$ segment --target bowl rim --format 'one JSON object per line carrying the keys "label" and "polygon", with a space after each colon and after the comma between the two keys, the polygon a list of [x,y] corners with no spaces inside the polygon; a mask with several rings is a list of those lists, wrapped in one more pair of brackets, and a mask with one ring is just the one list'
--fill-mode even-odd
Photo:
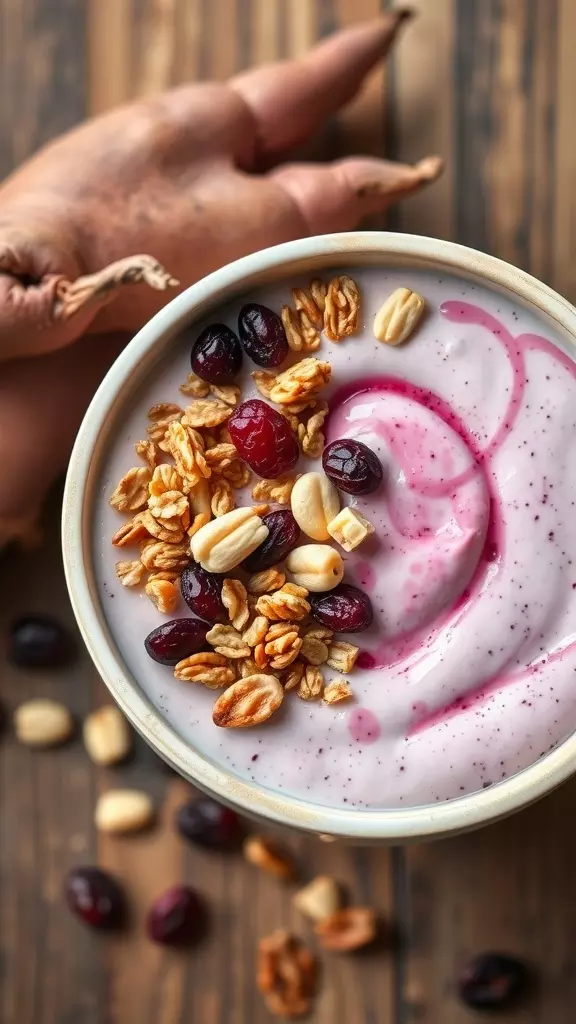
{"label": "bowl rim", "polygon": [[102,609],[97,606],[90,584],[91,549],[90,514],[85,498],[93,466],[91,457],[111,406],[146,354],[150,354],[180,321],[191,319],[222,292],[241,292],[248,277],[280,270],[289,263],[316,260],[354,263],[355,258],[371,256],[398,262],[405,258],[453,272],[481,278],[486,284],[508,292],[552,321],[568,345],[576,340],[576,309],[556,292],[527,273],[492,256],[453,242],[402,233],[356,231],[298,239],[250,254],[210,274],[177,296],[139,331],[111,367],[97,391],[84,418],[70,458],[63,500],[62,541],[65,576],[74,613],[87,649],[105,684],[133,726],[163,759],[202,790],[250,815],[335,838],[398,843],[434,838],[472,829],[499,819],[540,798],[565,781],[576,768],[576,731],[540,760],[490,788],[435,805],[404,808],[347,809],[317,805],[295,797],[281,795],[239,779],[211,763],[193,750],[152,705],[111,643]]}

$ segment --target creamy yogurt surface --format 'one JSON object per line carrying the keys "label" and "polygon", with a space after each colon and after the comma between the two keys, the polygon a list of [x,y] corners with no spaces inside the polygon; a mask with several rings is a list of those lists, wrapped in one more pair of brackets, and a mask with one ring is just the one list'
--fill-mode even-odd
{"label": "creamy yogurt surface", "polygon": [[[111,546],[111,538],[124,519],[107,502],[120,476],[138,462],[132,445],[146,435],[148,408],[159,402],[188,402],[178,389],[190,370],[190,338],[180,339],[128,401],[124,417],[105,458],[94,513],[94,565],[104,613],[116,643],[132,674],[160,713],[197,752],[224,769],[275,792],[330,806],[373,808],[422,805],[451,799],[495,784],[533,763],[574,730],[576,719],[576,461],[571,456],[576,436],[576,366],[545,323],[513,300],[458,278],[423,271],[348,268],[362,292],[359,331],[336,345],[324,338],[316,355],[332,364],[332,382],[323,394],[331,404],[326,438],[358,437],[378,454],[385,472],[380,490],[364,498],[342,495],[342,503],[354,505],[375,525],[375,534],[345,557],[345,580],[370,594],[375,622],[366,632],[340,636],[362,648],[358,664],[349,678],[355,699],[332,707],[291,697],[264,726],[230,731],[212,725],[211,710],[217,694],[197,684],[176,682],[170,669],[151,661],[144,648],[145,635],[167,619],[191,614],[183,602],[171,616],[162,617],[143,591],[124,589],[116,579],[115,562],[130,555]],[[373,317],[385,298],[397,287],[409,287],[426,298],[428,311],[413,338],[395,349],[373,338]],[[224,322],[237,331],[237,314],[244,301],[260,302],[277,311],[291,300],[290,289],[309,281],[296,279],[242,296],[198,324],[194,336],[209,322]],[[246,357],[239,380],[243,399],[259,397],[249,373],[256,368]],[[322,467],[302,457],[298,472]],[[338,674],[325,668],[326,682]]]}

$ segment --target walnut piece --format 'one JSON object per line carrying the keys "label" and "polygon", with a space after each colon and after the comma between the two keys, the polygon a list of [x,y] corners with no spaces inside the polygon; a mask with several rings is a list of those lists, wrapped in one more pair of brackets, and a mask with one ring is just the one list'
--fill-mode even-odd
{"label": "walnut piece", "polygon": [[250,656],[250,649],[247,643],[243,639],[241,634],[231,625],[216,624],[206,633],[206,640],[214,648],[217,653],[231,659],[243,658]]}
{"label": "walnut piece", "polygon": [[236,447],[232,444],[223,443],[219,443],[214,446],[206,450],[205,455],[206,461],[213,473],[221,472],[223,468],[227,467],[238,455]]}
{"label": "walnut piece", "polygon": [[247,592],[245,587],[239,580],[227,578],[223,582],[221,595],[223,604],[227,610],[230,621],[236,630],[242,630],[248,620],[250,612],[247,597]]}
{"label": "walnut piece", "polygon": [[131,469],[123,476],[109,500],[111,506],[120,512],[137,512],[145,508],[148,498],[148,486],[152,475],[148,467],[136,467]]}
{"label": "walnut piece", "polygon": [[134,524],[139,523],[146,531],[145,535],[169,544],[180,544],[184,539],[185,532],[182,525],[183,517],[178,515],[172,519],[158,519],[153,516],[148,508],[135,517]]}
{"label": "walnut piece", "polygon": [[278,404],[286,405],[308,399],[317,394],[319,390],[330,381],[331,373],[330,363],[321,361],[314,357],[309,357],[301,360],[276,376],[275,380],[270,390],[270,400]]}
{"label": "walnut piece", "polygon": [[331,668],[338,672],[347,673],[351,672],[354,666],[359,653],[359,648],[344,641],[336,640],[329,644],[327,663]]}
{"label": "walnut piece", "polygon": [[162,614],[169,614],[173,613],[178,603],[180,595],[179,589],[175,586],[174,582],[157,578],[148,580],[145,589],[146,594],[153,602],[158,610]]}
{"label": "walnut piece", "polygon": [[270,399],[271,391],[276,379],[276,375],[272,372],[263,370],[252,371],[252,377],[256,387],[260,394],[266,399]]}
{"label": "walnut piece", "polygon": [[306,422],[298,423],[297,428],[297,435],[300,446],[304,454],[311,458],[320,458],[325,445],[325,436],[321,429],[328,412],[328,404],[325,402],[320,402],[307,418]]}
{"label": "walnut piece", "polygon": [[278,1017],[291,1019],[307,1015],[310,1011],[316,983],[316,962],[314,957],[299,940],[294,938],[283,930],[279,930],[259,941],[257,957],[257,987],[262,994],[268,1011]]}
{"label": "walnut piece", "polygon": [[277,623],[268,630],[265,639],[265,653],[270,660],[270,667],[275,670],[282,670],[288,667],[298,656],[302,643],[299,633],[298,626],[291,623]]}
{"label": "walnut piece", "polygon": [[153,440],[141,440],[136,442],[134,447],[137,455],[144,460],[151,472],[155,469],[159,460],[159,450]]}
{"label": "walnut piece", "polygon": [[248,592],[253,595],[258,596],[280,589],[285,584],[285,577],[284,573],[274,567],[267,569],[255,574],[249,578],[247,586]]}
{"label": "walnut piece", "polygon": [[324,309],[324,330],[327,337],[333,341],[339,341],[346,336],[353,334],[357,330],[358,324],[360,302],[359,291],[356,284],[351,278],[344,275],[333,279],[329,282]]}
{"label": "walnut piece", "polygon": [[304,700],[314,700],[321,696],[324,686],[324,682],[322,674],[317,666],[307,665],[298,687],[297,693],[300,698]]}
{"label": "walnut piece", "polygon": [[116,575],[124,587],[132,587],[139,586],[142,581],[145,570],[144,565],[138,560],[133,561],[120,561],[116,563]]}
{"label": "walnut piece", "polygon": [[269,674],[258,673],[243,678],[232,684],[219,698],[213,708],[213,721],[216,726],[230,728],[242,728],[255,726],[267,720],[281,705],[284,695],[284,690],[277,677]]}
{"label": "walnut piece", "polygon": [[174,677],[180,681],[200,683],[212,689],[216,689],[228,686],[235,680],[235,670],[230,666],[227,658],[217,653],[207,652],[200,652],[180,661],[174,668]]}
{"label": "walnut piece", "polygon": [[342,701],[350,699],[353,695],[351,687],[346,679],[334,679],[324,689],[323,699],[326,704],[331,704],[338,703]]}
{"label": "walnut piece", "polygon": [[169,490],[158,496],[151,495],[148,500],[148,507],[154,518],[165,520],[174,520],[175,518],[183,515],[189,507],[188,498],[183,494],[176,490]]}
{"label": "walnut piece", "polygon": [[244,856],[248,862],[269,874],[285,881],[293,880],[296,876],[294,861],[282,847],[270,838],[257,835],[251,835],[246,838],[243,845]]}
{"label": "walnut piece", "polygon": [[255,501],[270,501],[281,505],[285,505],[289,504],[292,490],[297,479],[297,475],[284,475],[275,479],[267,479],[259,480],[254,486],[252,490],[252,496]]}
{"label": "walnut piece", "polygon": [[167,433],[167,440],[170,452],[175,461],[177,469],[181,476],[190,482],[193,487],[202,477],[206,478],[210,476],[210,470],[206,463],[204,452],[204,444],[201,435],[195,430],[188,430],[182,422],[172,421],[169,425]]}
{"label": "walnut piece", "polygon": [[183,569],[191,559],[187,544],[168,543],[152,539],[144,544],[141,553],[141,561],[149,571],[162,570]]}
{"label": "walnut piece", "polygon": [[191,395],[197,398],[205,398],[210,392],[210,387],[209,383],[203,380],[193,373],[189,373],[186,382],[180,385],[179,390],[186,395]]}
{"label": "walnut piece", "polygon": [[214,516],[220,517],[232,511],[235,507],[235,499],[233,487],[229,481],[222,477],[216,477],[211,482],[211,511]]}
{"label": "walnut piece", "polygon": [[195,428],[211,428],[219,425],[229,418],[232,412],[233,407],[218,399],[198,399],[186,407],[183,423],[188,426]]}
{"label": "walnut piece", "polygon": [[374,909],[370,907],[352,906],[336,911],[316,924],[314,931],[319,937],[321,944],[325,949],[335,951],[352,951],[368,945],[376,938],[377,930],[377,918]]}
{"label": "walnut piece", "polygon": [[267,633],[269,628],[269,622],[267,618],[263,616],[257,616],[254,620],[242,635],[242,639],[250,648],[254,648],[258,645],[264,642]]}
{"label": "walnut piece", "polygon": [[306,599],[308,591],[304,588],[286,582],[283,587],[271,594],[262,595],[256,603],[256,610],[272,621],[298,621],[305,617],[310,611],[311,606]]}

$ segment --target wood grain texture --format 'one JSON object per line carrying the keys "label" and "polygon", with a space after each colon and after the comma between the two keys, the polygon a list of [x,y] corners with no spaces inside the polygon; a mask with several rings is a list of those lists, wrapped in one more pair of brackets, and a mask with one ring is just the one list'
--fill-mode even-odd
{"label": "wood grain texture", "polygon": [[[17,745],[8,728],[0,746],[0,948],[1,954],[0,1021],[4,1024],[260,1024],[270,1021],[254,986],[254,947],[259,936],[286,922],[308,938],[311,931],[291,907],[290,892],[234,858],[211,856],[186,846],[173,831],[172,814],[191,791],[139,741],[133,761],[118,769],[96,769],[88,762],[78,737],[61,751],[33,754]],[[320,133],[305,155],[329,159],[355,150],[413,162],[427,152],[441,152],[449,165],[441,183],[373,224],[456,239],[522,265],[576,300],[576,149],[574,131],[576,9],[573,0],[414,0],[417,19],[408,28],[386,70],[376,70],[362,96]],[[576,987],[572,941],[576,926],[574,784],[499,826],[447,842],[401,850],[358,850],[288,835],[306,878],[317,872],[335,874],[360,901],[372,903],[398,924],[401,941],[394,950],[377,947],[362,957],[323,957],[323,978],[313,1024],[465,1024],[475,1019],[456,1003],[453,977],[467,955],[488,948],[518,952],[539,965],[542,983],[527,1009],[502,1021],[521,1024],[573,1024]],[[223,78],[257,62],[301,54],[317,39],[339,27],[375,17],[390,5],[382,0],[88,0],[0,0],[0,173],[6,173],[46,139],[89,114],[190,79]],[[60,880],[70,864],[98,861],[124,881],[131,898],[130,926],[122,936],[104,940],[87,932],[61,907]],[[55,509],[47,548],[36,556],[9,554],[1,559],[0,635],[19,611],[52,610],[71,623],[59,558]],[[181,879],[201,889],[212,910],[210,939],[194,954],[164,952],[144,939],[143,921],[150,898]],[[108,697],[84,654],[72,671],[51,675],[22,673],[1,664],[0,689],[8,712],[29,695],[50,695],[67,703],[79,719]],[[97,793],[124,784],[147,789],[157,802],[159,825],[147,835],[125,839],[96,836],[91,820]]]}

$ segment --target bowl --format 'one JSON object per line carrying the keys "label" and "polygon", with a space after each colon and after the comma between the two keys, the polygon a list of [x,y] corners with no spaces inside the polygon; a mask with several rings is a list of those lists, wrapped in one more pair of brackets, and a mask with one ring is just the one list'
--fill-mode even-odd
{"label": "bowl", "polygon": [[353,232],[297,240],[247,256],[205,278],[174,299],[137,334],[111,368],[92,401],[79,432],[69,464],[63,507],[63,548],[65,572],[74,613],[89,652],[104,682],[132,725],[174,770],[203,790],[247,815],[334,839],[395,844],[441,837],[475,828],[501,818],[544,796],[570,776],[576,766],[576,735],[572,735],[534,764],[488,789],[438,804],[400,809],[346,809],[316,805],[297,798],[274,794],[211,763],[188,745],[152,705],[122,659],[106,623],[95,583],[91,535],[93,500],[103,453],[114,426],[121,418],[127,390],[133,390],[182,328],[250,289],[304,273],[312,276],[324,268],[355,265],[437,270],[458,275],[506,295],[539,315],[567,347],[573,346],[576,335],[576,310],[555,292],[531,276],[495,258],[451,242],[411,235],[373,232]]}

